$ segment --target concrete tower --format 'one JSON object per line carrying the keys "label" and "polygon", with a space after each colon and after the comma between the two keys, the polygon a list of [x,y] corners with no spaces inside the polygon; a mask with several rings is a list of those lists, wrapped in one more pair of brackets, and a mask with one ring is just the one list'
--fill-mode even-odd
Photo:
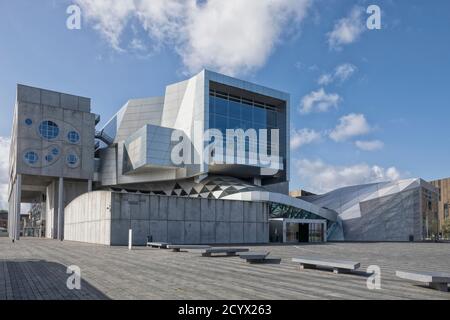
{"label": "concrete tower", "polygon": [[19,240],[20,210],[21,203],[35,203],[40,202],[44,204],[46,227],[46,237],[63,240],[64,208],[66,204],[78,196],[91,190],[94,173],[94,157],[96,116],[91,113],[90,99],[26,86],[18,85],[11,138],[10,163],[9,208],[8,230],[11,238]]}

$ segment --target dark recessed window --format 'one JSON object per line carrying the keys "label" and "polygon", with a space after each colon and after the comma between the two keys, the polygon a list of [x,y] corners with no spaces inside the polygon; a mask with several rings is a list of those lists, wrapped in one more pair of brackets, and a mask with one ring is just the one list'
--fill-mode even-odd
{"label": "dark recessed window", "polygon": [[27,152],[24,157],[26,162],[29,164],[33,165],[37,163],[39,159],[39,158],[36,152],[30,151],[31,152]]}
{"label": "dark recessed window", "polygon": [[55,147],[56,148],[51,149],[53,150],[51,151],[54,156],[58,156],[59,154],[59,149]]}
{"label": "dark recessed window", "polygon": [[69,166],[76,166],[78,163],[78,156],[74,154],[69,154],[67,157],[67,162]]}
{"label": "dark recessed window", "polygon": [[70,131],[68,134],[68,138],[69,142],[74,143],[78,143],[80,139],[80,137],[78,133],[74,131]]}
{"label": "dark recessed window", "polygon": [[33,122],[32,120],[28,118],[28,119],[25,120],[25,124],[28,126],[30,126],[34,123]]}
{"label": "dark recessed window", "polygon": [[47,162],[52,162],[54,159],[52,155],[47,155],[45,158]]}
{"label": "dark recessed window", "polygon": [[59,134],[59,128],[57,124],[52,121],[45,121],[40,124],[39,128],[39,132],[42,137],[48,140],[52,140],[56,138]]}

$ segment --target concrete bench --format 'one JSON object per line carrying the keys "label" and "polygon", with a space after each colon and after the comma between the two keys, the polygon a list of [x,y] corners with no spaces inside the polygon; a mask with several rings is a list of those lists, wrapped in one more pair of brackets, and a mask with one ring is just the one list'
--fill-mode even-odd
{"label": "concrete bench", "polygon": [[247,248],[209,248],[207,249],[206,249],[201,252],[203,257],[210,257],[214,254],[225,254],[228,256],[236,256],[238,252],[247,252],[250,250]]}
{"label": "concrete bench", "polygon": [[168,245],[167,248],[173,250],[173,252],[181,252],[181,250],[190,250],[188,249],[194,250],[198,250],[211,248],[211,246],[203,245]]}
{"label": "concrete bench", "polygon": [[448,292],[448,283],[450,283],[450,274],[441,273],[437,272],[410,272],[396,271],[396,276],[402,279],[409,280],[417,282],[426,283],[429,287],[439,291]]}
{"label": "concrete bench", "polygon": [[241,259],[245,259],[248,263],[263,263],[267,261],[267,258],[270,253],[271,252],[246,252],[248,253],[243,253],[239,254],[239,256]]}
{"label": "concrete bench", "polygon": [[168,243],[160,242],[148,242],[147,245],[147,247],[158,248],[163,249],[167,249]]}
{"label": "concrete bench", "polygon": [[350,271],[354,271],[360,267],[360,263],[358,262],[338,260],[324,259],[314,258],[302,257],[297,258],[293,258],[292,261],[300,264],[301,269],[311,268],[315,268],[319,267],[332,269],[334,273],[338,274],[339,273],[346,271],[346,272]]}

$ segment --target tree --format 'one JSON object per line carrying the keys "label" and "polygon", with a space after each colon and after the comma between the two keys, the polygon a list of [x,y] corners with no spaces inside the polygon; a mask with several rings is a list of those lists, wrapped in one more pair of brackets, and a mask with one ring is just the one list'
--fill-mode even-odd
{"label": "tree", "polygon": [[450,219],[446,219],[442,227],[443,236],[446,238],[450,238]]}

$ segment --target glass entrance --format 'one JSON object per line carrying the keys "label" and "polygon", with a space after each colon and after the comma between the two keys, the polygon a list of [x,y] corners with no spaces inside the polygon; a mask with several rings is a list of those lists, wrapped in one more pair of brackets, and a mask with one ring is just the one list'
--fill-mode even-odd
{"label": "glass entrance", "polygon": [[321,223],[286,223],[286,243],[317,243],[324,242],[324,225]]}
{"label": "glass entrance", "polygon": [[287,223],[286,226],[286,242],[291,243],[295,243],[299,242],[299,224],[297,223]]}

